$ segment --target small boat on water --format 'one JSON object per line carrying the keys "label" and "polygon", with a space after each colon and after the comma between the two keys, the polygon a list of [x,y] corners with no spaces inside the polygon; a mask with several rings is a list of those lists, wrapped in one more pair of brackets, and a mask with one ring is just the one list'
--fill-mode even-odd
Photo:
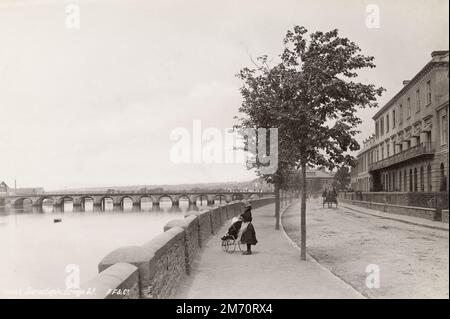
{"label": "small boat on water", "polygon": [[56,218],[52,221],[55,223],[63,222],[62,221],[62,219],[60,218]]}

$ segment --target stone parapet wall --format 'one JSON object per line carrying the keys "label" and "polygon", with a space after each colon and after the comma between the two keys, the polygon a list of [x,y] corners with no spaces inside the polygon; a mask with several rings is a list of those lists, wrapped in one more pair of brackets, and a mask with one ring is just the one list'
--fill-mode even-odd
{"label": "stone parapet wall", "polygon": [[213,208],[210,215],[211,217],[212,233],[215,234],[216,234],[218,230],[221,226],[222,224],[221,219],[220,208]]}
{"label": "stone parapet wall", "polygon": [[416,217],[423,218],[436,221],[437,220],[441,220],[439,212],[435,208],[418,207],[410,206],[394,205],[381,203],[353,200],[345,199],[341,198],[340,200],[341,202],[350,204],[366,208],[384,212],[389,213]]}
{"label": "stone parapet wall", "polygon": [[[164,233],[160,234],[142,246],[129,246],[116,249],[103,258],[98,266],[99,274],[83,286],[92,289],[98,293],[93,294],[88,298],[148,298],[152,299],[169,298],[174,296],[179,285],[192,271],[193,262],[198,255],[201,248],[211,235],[218,233],[220,228],[232,218],[242,213],[242,201],[234,201],[227,204],[201,211],[187,213],[184,219],[170,221],[164,227]],[[254,209],[275,202],[274,196],[250,201]],[[126,294],[117,294],[118,289],[125,290]]]}
{"label": "stone parapet wall", "polygon": [[80,288],[80,297],[92,299],[136,299],[140,297],[139,286],[139,271],[136,266],[126,263],[117,263],[99,273],[96,277],[85,283]]}
{"label": "stone parapet wall", "polygon": [[449,223],[449,210],[447,209],[448,210],[443,210],[442,213],[442,222],[447,223]]}
{"label": "stone parapet wall", "polygon": [[354,200],[395,205],[431,208],[444,209],[448,209],[448,192],[340,192],[338,196],[341,199]]}
{"label": "stone parapet wall", "polygon": [[200,236],[199,221],[197,216],[192,215],[179,220],[173,220],[167,223],[164,227],[165,232],[174,227],[181,227],[184,231],[185,257],[186,273],[189,274],[191,273],[192,265],[195,258],[201,247],[200,240],[199,241]]}

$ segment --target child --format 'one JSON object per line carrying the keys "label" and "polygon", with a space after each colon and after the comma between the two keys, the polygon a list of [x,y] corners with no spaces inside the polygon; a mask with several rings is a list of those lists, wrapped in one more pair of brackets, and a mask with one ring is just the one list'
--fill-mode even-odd
{"label": "child", "polygon": [[222,240],[233,239],[237,239],[239,234],[239,231],[241,227],[242,222],[241,218],[237,217],[233,217],[232,219],[232,223],[228,230],[227,234],[221,238]]}

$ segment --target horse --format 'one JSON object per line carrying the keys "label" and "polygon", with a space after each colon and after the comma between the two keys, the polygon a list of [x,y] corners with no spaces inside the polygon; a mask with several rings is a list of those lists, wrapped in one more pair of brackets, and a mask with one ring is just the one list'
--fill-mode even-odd
{"label": "horse", "polygon": [[325,207],[325,203],[329,204],[328,205],[328,208],[332,208],[332,204],[335,203],[337,208],[338,204],[337,199],[337,197],[335,193],[333,192],[329,192],[325,194],[325,191],[322,197],[323,197],[323,208]]}

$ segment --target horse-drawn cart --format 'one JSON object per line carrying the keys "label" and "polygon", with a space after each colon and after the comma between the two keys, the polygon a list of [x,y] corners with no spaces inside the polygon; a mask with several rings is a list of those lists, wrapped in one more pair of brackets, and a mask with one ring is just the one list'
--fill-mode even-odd
{"label": "horse-drawn cart", "polygon": [[328,208],[332,208],[333,204],[332,206],[333,202],[336,206],[337,207],[338,205],[337,196],[336,192],[332,191],[334,192],[329,191],[331,192],[324,192],[322,196],[323,200],[323,209],[325,206],[325,204],[328,204]]}

